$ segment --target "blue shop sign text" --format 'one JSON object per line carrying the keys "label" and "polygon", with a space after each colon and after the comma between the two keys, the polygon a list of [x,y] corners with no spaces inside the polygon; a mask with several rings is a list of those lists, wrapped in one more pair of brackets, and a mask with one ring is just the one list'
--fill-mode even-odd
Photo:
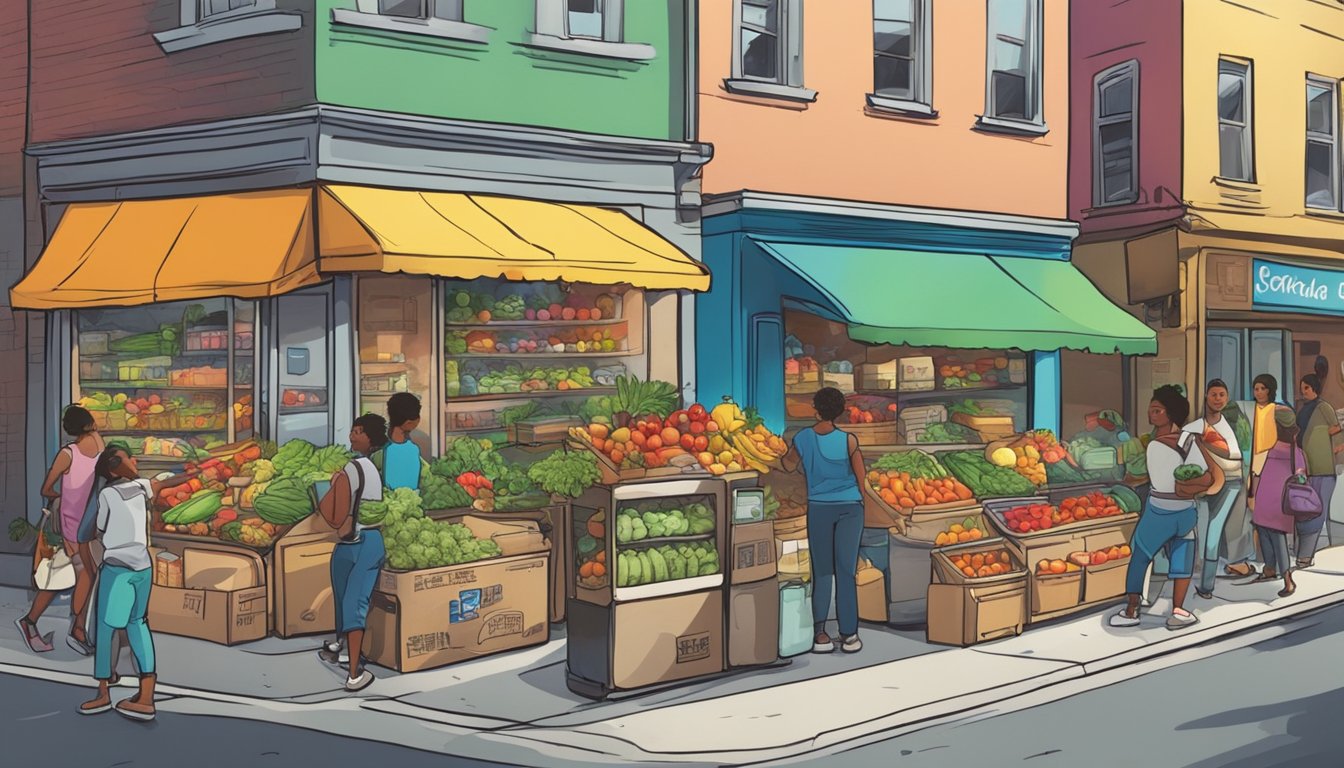
{"label": "blue shop sign text", "polygon": [[1294,309],[1319,313],[1344,314],[1344,272],[1293,266],[1257,259],[1253,259],[1253,286],[1252,303],[1255,308],[1276,309]]}

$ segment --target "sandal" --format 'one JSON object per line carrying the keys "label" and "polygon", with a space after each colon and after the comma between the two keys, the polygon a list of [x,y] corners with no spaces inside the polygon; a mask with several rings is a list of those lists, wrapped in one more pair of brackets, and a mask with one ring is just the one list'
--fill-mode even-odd
{"label": "sandal", "polygon": [[1266,568],[1256,577],[1256,578],[1244,583],[1249,584],[1253,584],[1271,581],[1275,581],[1279,579],[1278,574],[1272,569]]}
{"label": "sandal", "polygon": [[53,647],[51,643],[52,635],[43,636],[36,625],[28,620],[24,615],[15,620],[15,624],[21,633],[30,651],[34,653],[41,653],[53,651]]}
{"label": "sandal", "polygon": [[1225,573],[1236,578],[1245,578],[1256,574],[1256,569],[1251,565],[1245,562],[1230,564],[1225,567]]}

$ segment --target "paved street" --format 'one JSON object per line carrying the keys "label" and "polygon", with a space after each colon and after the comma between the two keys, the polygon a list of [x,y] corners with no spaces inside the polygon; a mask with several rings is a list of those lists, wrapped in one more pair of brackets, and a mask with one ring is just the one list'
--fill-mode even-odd
{"label": "paved street", "polygon": [[[255,720],[180,714],[162,710],[154,723],[135,723],[115,713],[84,717],[75,712],[80,702],[88,698],[92,689],[7,675],[0,677],[0,732],[5,733],[5,764],[134,768],[157,768],[161,766],[237,767],[352,766],[394,765],[400,768],[476,768],[493,764]],[[119,687],[114,693],[114,700],[132,695],[134,689]]]}
{"label": "paved street", "polygon": [[859,768],[896,763],[905,768],[960,766],[1004,766],[1028,761],[1034,767],[1086,765],[1095,768],[1136,765],[1193,768],[1256,768],[1339,765],[1344,755],[1344,734],[1338,715],[1344,708],[1344,682],[1337,673],[1344,650],[1344,606],[1304,619],[1293,633],[1249,647],[1163,670],[1036,707],[940,726],[860,747],[826,759],[827,768]]}

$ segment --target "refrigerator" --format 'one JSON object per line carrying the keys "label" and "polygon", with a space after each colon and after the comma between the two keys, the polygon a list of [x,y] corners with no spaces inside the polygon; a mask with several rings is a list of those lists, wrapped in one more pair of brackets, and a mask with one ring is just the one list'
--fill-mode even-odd
{"label": "refrigerator", "polygon": [[565,549],[571,566],[567,592],[567,687],[590,699],[603,699],[612,692],[638,689],[723,672],[725,663],[724,565],[728,531],[726,486],[721,480],[708,476],[692,479],[677,476],[593,487],[571,503],[572,533]]}
{"label": "refrigerator", "polygon": [[780,619],[780,602],[773,522],[764,518],[765,493],[755,472],[724,476],[729,512],[729,523],[726,598],[727,664],[730,669],[773,664],[778,659]]}

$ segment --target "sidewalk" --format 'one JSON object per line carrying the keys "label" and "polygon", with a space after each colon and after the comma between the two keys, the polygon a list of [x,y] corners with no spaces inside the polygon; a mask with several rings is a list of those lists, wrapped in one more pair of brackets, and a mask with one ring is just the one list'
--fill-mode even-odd
{"label": "sidewalk", "polygon": [[[1202,618],[1199,625],[1179,632],[1166,631],[1161,617],[1170,607],[1168,598],[1160,599],[1139,630],[1108,628],[1102,612],[1032,628],[1018,637],[963,650],[926,645],[921,634],[864,626],[865,650],[858,655],[799,656],[786,665],[604,702],[590,702],[565,688],[563,627],[547,645],[437,670],[404,675],[373,667],[380,679],[360,696],[350,698],[340,689],[341,675],[315,658],[319,638],[271,639],[232,648],[163,635],[156,637],[166,710],[268,720],[455,755],[522,765],[553,766],[655,762],[734,764],[815,757],[846,745],[992,705],[1062,683],[1085,687],[1126,671],[1121,667],[1183,660],[1251,643],[1291,618],[1344,602],[1344,547],[1320,552],[1315,569],[1301,574],[1296,595],[1279,600],[1275,584],[1244,586],[1221,579],[1213,601],[1193,597],[1189,605]],[[0,588],[0,672],[89,684],[90,661],[77,656],[62,644],[65,623],[54,606],[41,629],[56,632],[57,650],[39,657],[27,652],[12,625],[28,598],[22,590]]]}

